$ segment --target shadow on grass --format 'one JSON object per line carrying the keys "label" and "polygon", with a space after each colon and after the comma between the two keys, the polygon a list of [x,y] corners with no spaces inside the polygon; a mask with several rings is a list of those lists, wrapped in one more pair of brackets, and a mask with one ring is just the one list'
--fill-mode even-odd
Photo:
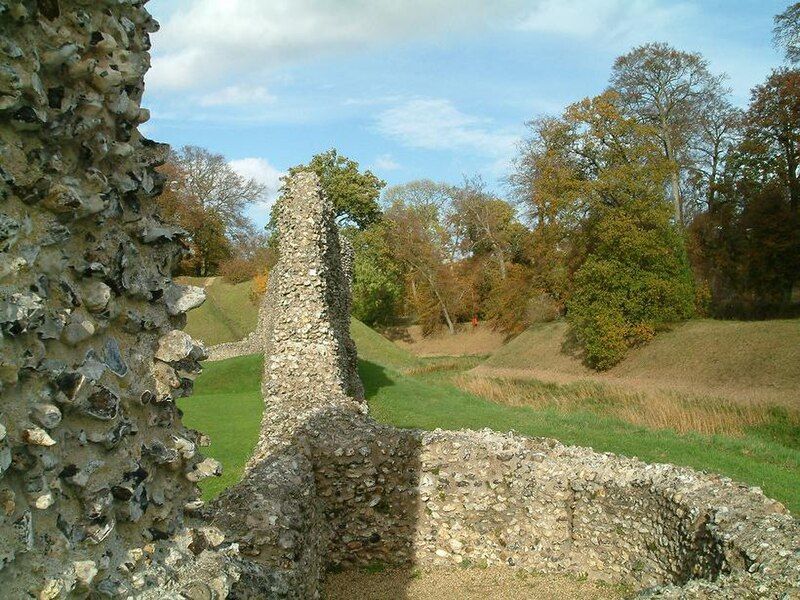
{"label": "shadow on grass", "polygon": [[388,376],[386,369],[382,366],[370,361],[359,359],[358,371],[364,387],[365,395],[367,400],[373,399],[382,388],[388,387],[396,385],[396,382]]}

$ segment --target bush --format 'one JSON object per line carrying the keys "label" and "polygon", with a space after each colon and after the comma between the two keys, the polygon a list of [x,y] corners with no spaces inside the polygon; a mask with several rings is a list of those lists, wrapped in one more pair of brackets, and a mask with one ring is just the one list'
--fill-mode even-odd
{"label": "bush", "polygon": [[584,350],[586,362],[595,369],[607,370],[622,360],[629,348],[647,343],[660,330],[693,314],[696,299],[691,272],[682,238],[670,221],[668,212],[657,201],[650,206],[643,204],[614,208],[604,213],[592,229],[594,248],[575,275],[573,294],[568,303],[568,319],[575,335]]}
{"label": "bush", "polygon": [[544,291],[528,299],[526,306],[526,320],[529,325],[540,323],[546,323],[556,321],[562,314],[563,308],[561,304]]}
{"label": "bush", "polygon": [[252,303],[256,305],[260,304],[261,299],[266,292],[269,277],[269,273],[263,273],[255,276],[252,281],[251,290],[249,294],[249,298]]}

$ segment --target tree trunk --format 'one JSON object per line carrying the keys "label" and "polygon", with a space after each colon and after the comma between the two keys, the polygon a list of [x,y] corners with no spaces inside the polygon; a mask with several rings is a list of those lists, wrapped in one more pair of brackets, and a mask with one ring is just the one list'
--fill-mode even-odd
{"label": "tree trunk", "polygon": [[435,286],[432,286],[433,291],[440,305],[441,310],[446,322],[450,334],[453,335],[455,334],[455,328],[445,304],[441,296]]}
{"label": "tree trunk", "polygon": [[683,210],[680,183],[679,171],[677,163],[675,160],[674,151],[671,138],[669,134],[667,123],[662,122],[662,128],[664,135],[664,140],[667,160],[675,163],[671,176],[671,188],[676,221],[679,226],[683,226]]}
{"label": "tree trunk", "polygon": [[498,260],[500,273],[501,277],[501,280],[505,281],[507,276],[507,272],[505,260],[502,251],[496,251],[496,255]]}
{"label": "tree trunk", "polygon": [[787,152],[787,171],[790,196],[790,206],[792,211],[796,213],[800,205],[800,181],[797,174],[798,166],[797,161],[794,157],[791,152]]}

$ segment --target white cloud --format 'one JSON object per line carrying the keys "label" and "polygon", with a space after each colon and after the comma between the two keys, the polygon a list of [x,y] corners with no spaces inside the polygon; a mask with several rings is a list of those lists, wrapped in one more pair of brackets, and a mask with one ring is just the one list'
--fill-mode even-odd
{"label": "white cloud", "polygon": [[391,154],[384,154],[377,157],[374,161],[372,167],[374,170],[381,171],[391,171],[401,169],[402,167],[392,156]]}
{"label": "white cloud", "polygon": [[269,212],[277,199],[281,185],[281,179],[285,174],[276,168],[263,158],[250,157],[229,161],[230,166],[242,177],[251,178],[265,185],[266,189],[264,196],[251,210],[251,218],[258,222],[266,222],[269,217]]}
{"label": "white cloud", "polygon": [[[148,73],[147,82],[152,90],[214,89],[277,71],[278,67],[349,51],[363,53],[374,47],[427,37],[481,29],[512,29],[617,42],[619,47],[679,32],[682,17],[698,11],[696,5],[686,0],[405,0],[214,0],[175,0],[156,36],[152,70]],[[215,103],[215,98],[226,93],[224,89],[211,95],[210,102]],[[226,90],[237,99],[239,91]]]}
{"label": "white cloud", "polygon": [[336,0],[181,0],[165,19],[156,39],[152,70],[148,75],[148,84],[159,89],[183,89],[212,85],[222,79],[269,69],[291,62],[348,50],[363,50],[366,46],[473,28],[493,26],[522,18],[531,5],[531,0],[403,0],[356,0],[345,2]]}
{"label": "white cloud", "polygon": [[566,35],[585,38],[596,37],[606,40],[615,39],[628,43],[650,38],[664,32],[668,25],[696,10],[686,2],[676,1],[666,3],[656,0],[543,0],[517,25],[518,29],[542,33]]}
{"label": "white cloud", "polygon": [[407,146],[433,150],[467,150],[483,156],[502,158],[512,155],[519,137],[509,131],[493,128],[491,121],[463,113],[447,99],[414,99],[383,112],[378,116],[377,127],[379,132]]}
{"label": "white cloud", "polygon": [[277,99],[263,86],[258,86],[250,87],[246,86],[232,85],[204,95],[200,97],[199,104],[206,107],[219,106],[238,106],[268,104],[273,102]]}

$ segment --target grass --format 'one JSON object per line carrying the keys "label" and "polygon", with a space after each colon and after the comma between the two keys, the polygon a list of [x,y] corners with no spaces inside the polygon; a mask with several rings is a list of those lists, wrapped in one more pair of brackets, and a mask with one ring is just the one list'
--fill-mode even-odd
{"label": "grass", "polygon": [[580,380],[564,384],[528,379],[517,379],[509,377],[489,377],[478,374],[464,374],[453,380],[459,388],[497,403],[538,408],[554,408],[564,412],[585,410],[601,416],[615,417],[630,423],[654,429],[671,429],[681,433],[696,432],[706,434],[723,434],[739,436],[748,431],[774,430],[773,438],[779,437],[789,445],[793,436],[794,447],[800,448],[800,410],[781,407],[767,407],[757,403],[738,403],[714,396],[702,396],[666,391],[655,393],[631,392],[620,387],[589,380]]}
{"label": "grass", "polygon": [[184,425],[203,432],[211,437],[211,446],[202,449],[204,454],[214,457],[224,465],[222,477],[203,480],[201,485],[204,498],[210,499],[238,481],[241,477],[245,462],[252,452],[257,440],[263,407],[260,384],[263,361],[262,355],[253,355],[218,362],[206,363],[202,374],[196,382],[196,394],[179,400],[178,405],[184,412]]}
{"label": "grass", "polygon": [[[616,416],[599,414],[583,405],[560,406],[556,403],[515,406],[497,403],[456,386],[454,382],[481,359],[445,358],[428,361],[417,359],[397,348],[372,330],[354,321],[353,335],[362,358],[359,367],[373,416],[380,421],[403,427],[430,429],[491,428],[500,431],[515,430],[525,435],[557,438],[566,443],[637,457],[650,462],[668,462],[720,473],[763,489],[768,495],[781,501],[795,512],[800,511],[800,452],[797,445],[797,432],[788,420],[771,420],[767,429],[746,429],[738,437],[677,432],[669,429],[654,429],[630,423]],[[257,437],[262,405],[259,391],[262,357],[250,356],[209,364],[196,383],[196,395],[181,401],[186,424],[210,434],[212,444],[205,453],[219,459],[227,469],[223,478],[204,483],[204,496],[209,498],[237,480]],[[596,402],[611,402],[599,396]]]}
{"label": "grass", "polygon": [[659,334],[651,343],[632,351],[624,361],[605,374],[597,374],[583,365],[578,355],[571,350],[566,338],[567,326],[562,322],[542,324],[528,330],[494,353],[484,366],[494,371],[563,383],[583,379],[624,384],[628,388],[646,392],[669,390],[705,396],[717,396],[731,401],[761,406],[777,404],[800,409],[800,320],[780,320],[753,322],[695,320],[678,325],[671,331]]}
{"label": "grass", "polygon": [[[189,313],[185,330],[190,335],[208,345],[213,345],[225,342],[236,341],[243,338],[254,329],[257,321],[257,308],[250,299],[251,282],[231,284],[216,276],[206,288],[206,300],[203,305]],[[202,286],[207,281],[203,278],[192,278],[186,277],[180,279],[181,283]]]}

